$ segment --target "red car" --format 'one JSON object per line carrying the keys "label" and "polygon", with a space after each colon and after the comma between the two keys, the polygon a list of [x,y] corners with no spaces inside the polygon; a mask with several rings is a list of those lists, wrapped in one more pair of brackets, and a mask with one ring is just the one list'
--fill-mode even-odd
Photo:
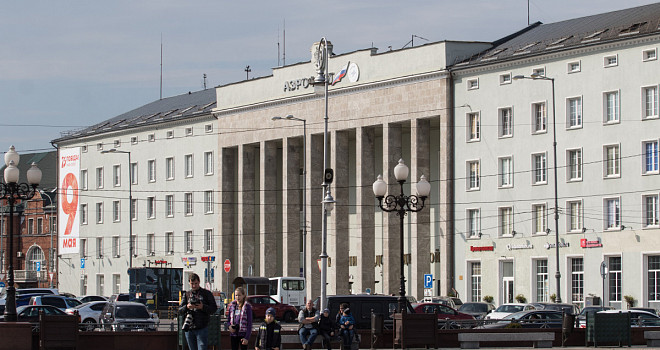
{"label": "red car", "polygon": [[437,313],[438,319],[467,320],[475,320],[475,318],[468,314],[459,312],[456,310],[450,307],[440,303],[421,303],[417,304],[412,305],[416,313],[431,313],[429,314]]}
{"label": "red car", "polygon": [[[282,320],[285,322],[291,322],[295,320],[298,314],[298,310],[294,306],[287,304],[277,302],[274,298],[266,295],[253,295],[247,297],[247,302],[250,303],[253,311],[253,319],[264,319],[265,317],[266,310],[271,307],[276,310],[276,314],[275,319]],[[228,316],[229,307],[226,307],[225,312],[225,316]]]}

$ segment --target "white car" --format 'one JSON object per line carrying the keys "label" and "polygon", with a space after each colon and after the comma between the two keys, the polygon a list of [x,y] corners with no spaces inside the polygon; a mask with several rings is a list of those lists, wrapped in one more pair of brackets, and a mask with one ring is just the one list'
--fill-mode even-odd
{"label": "white car", "polygon": [[484,319],[501,319],[510,314],[517,312],[537,309],[532,304],[516,303],[506,303],[501,305],[492,312],[487,315]]}
{"label": "white car", "polygon": [[107,303],[107,301],[93,301],[78,305],[72,308],[65,309],[66,314],[74,315],[76,311],[80,317],[80,321],[83,325],[81,327],[82,330],[92,331],[99,326],[100,321],[100,317],[103,309]]}

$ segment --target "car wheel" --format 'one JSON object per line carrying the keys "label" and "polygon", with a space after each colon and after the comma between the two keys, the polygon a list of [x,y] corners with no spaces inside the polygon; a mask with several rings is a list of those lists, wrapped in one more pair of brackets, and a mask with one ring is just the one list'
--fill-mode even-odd
{"label": "car wheel", "polygon": [[80,329],[84,331],[94,331],[94,330],[96,327],[96,321],[92,319],[86,319],[83,321],[83,325],[81,325]]}
{"label": "car wheel", "polygon": [[288,311],[284,314],[283,318],[285,322],[293,322],[295,318],[294,312]]}

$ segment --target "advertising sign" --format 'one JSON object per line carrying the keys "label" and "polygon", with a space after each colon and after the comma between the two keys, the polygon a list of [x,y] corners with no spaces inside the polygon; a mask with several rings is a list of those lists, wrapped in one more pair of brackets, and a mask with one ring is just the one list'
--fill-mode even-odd
{"label": "advertising sign", "polygon": [[79,253],[78,241],[79,233],[79,196],[80,152],[78,147],[67,149],[60,149],[59,154],[59,177],[58,181],[60,190],[58,204],[58,249],[60,254],[68,254]]}

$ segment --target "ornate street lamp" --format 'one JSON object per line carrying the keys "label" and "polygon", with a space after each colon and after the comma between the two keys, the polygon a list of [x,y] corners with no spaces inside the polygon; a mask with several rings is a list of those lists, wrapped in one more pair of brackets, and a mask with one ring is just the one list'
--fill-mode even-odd
{"label": "ornate street lamp", "polygon": [[13,264],[14,258],[13,246],[14,226],[13,220],[14,212],[14,207],[18,201],[26,201],[32,199],[37,192],[37,188],[42,178],[42,172],[34,162],[26,173],[27,177],[28,183],[18,183],[20,172],[17,166],[19,163],[20,157],[12,145],[9,150],[5,155],[4,183],[0,183],[0,200],[6,200],[9,206],[9,226],[8,245],[9,263],[8,270],[6,303],[4,315],[4,321],[13,322],[17,321],[16,304],[16,291],[14,285],[14,268]]}
{"label": "ornate street lamp", "polygon": [[398,164],[394,169],[394,175],[397,181],[400,185],[400,195],[396,196],[391,194],[386,196],[388,185],[379,174],[377,179],[373,184],[373,191],[379,202],[379,208],[386,212],[396,212],[400,219],[400,295],[398,299],[400,313],[406,313],[405,283],[404,270],[404,218],[407,212],[420,212],[424,207],[425,201],[429,194],[431,189],[431,185],[422,174],[417,185],[417,195],[413,195],[405,196],[403,187],[409,173],[409,169],[404,163],[401,158]]}

